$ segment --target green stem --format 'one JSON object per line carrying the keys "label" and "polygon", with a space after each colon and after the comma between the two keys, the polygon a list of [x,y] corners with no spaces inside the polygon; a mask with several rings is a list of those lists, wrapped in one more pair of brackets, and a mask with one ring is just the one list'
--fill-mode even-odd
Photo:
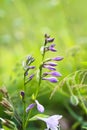
{"label": "green stem", "polygon": [[27,129],[25,127],[26,114],[26,110],[25,112],[26,106],[26,101],[25,103],[26,99],[26,92],[25,79],[25,73],[24,76],[24,93],[25,93],[23,101],[23,130]]}
{"label": "green stem", "polygon": [[46,39],[44,43],[44,48],[42,58],[42,63],[39,67],[39,79],[38,86],[36,90],[35,99],[36,99],[40,88],[42,76],[42,67],[44,62],[45,52],[45,48],[47,41],[46,43]]}
{"label": "green stem", "polygon": [[30,110],[27,117],[25,124],[25,128],[26,128],[29,121],[30,115],[32,110]]}
{"label": "green stem", "polygon": [[68,88],[71,95],[73,95],[73,92],[70,86],[69,81],[68,79],[66,83]]}
{"label": "green stem", "polygon": [[[80,100],[82,109],[84,110],[87,115],[87,109],[85,105],[81,95],[78,87],[80,86],[77,86],[76,89],[78,96]],[[76,72],[75,75],[73,78],[73,81],[75,85],[76,83],[75,78],[77,74]],[[81,84],[82,86],[82,83]]]}
{"label": "green stem", "polygon": [[35,99],[36,99],[38,94],[41,83],[42,73],[42,65],[40,65],[39,70],[39,80],[38,85],[36,90]]}
{"label": "green stem", "polygon": [[83,118],[75,113],[69,106],[68,104],[66,105],[65,103],[65,106],[69,112],[72,116],[73,117],[79,122],[81,122],[79,123],[83,122]]}
{"label": "green stem", "polygon": [[76,86],[77,93],[80,100],[82,109],[84,110],[87,115],[87,109],[85,105],[81,95],[78,88]]}
{"label": "green stem", "polygon": [[[42,75],[42,67],[45,55],[45,52],[46,40],[44,44],[44,49],[42,57],[42,63],[39,67],[39,80],[38,85],[36,90],[35,99],[36,99],[39,92],[40,87],[41,83]],[[23,130],[25,130],[25,128],[26,128],[29,121],[30,115],[32,110],[30,110],[28,114],[27,118],[25,122],[25,124],[23,124],[24,128]],[[25,86],[25,81],[24,84]],[[25,105],[24,104],[24,106],[25,106]],[[25,119],[25,118],[24,117],[24,119]],[[23,122],[24,122],[24,121],[23,120]]]}

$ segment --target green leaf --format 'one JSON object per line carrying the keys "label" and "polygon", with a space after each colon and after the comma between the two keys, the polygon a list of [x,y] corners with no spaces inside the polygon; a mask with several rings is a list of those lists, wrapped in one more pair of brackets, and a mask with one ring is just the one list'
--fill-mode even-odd
{"label": "green leaf", "polygon": [[29,121],[33,121],[37,120],[38,117],[46,118],[50,116],[49,115],[39,114],[36,115],[29,119]]}
{"label": "green leaf", "polygon": [[3,126],[3,129],[6,130],[11,130],[11,129],[5,126]]}
{"label": "green leaf", "polygon": [[87,130],[87,122],[84,122],[82,126],[82,128],[83,130]]}
{"label": "green leaf", "polygon": [[82,126],[82,129],[87,130],[87,127],[86,126]]}

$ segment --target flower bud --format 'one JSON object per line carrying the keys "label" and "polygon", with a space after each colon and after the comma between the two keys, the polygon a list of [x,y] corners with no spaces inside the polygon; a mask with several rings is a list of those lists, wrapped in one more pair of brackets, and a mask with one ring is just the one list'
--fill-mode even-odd
{"label": "flower bud", "polygon": [[27,112],[35,106],[35,103],[30,104],[26,109],[26,113]]}
{"label": "flower bud", "polygon": [[51,44],[48,49],[49,50],[54,52],[58,51],[54,48],[55,46],[55,44]]}
{"label": "flower bud", "polygon": [[34,76],[34,74],[31,74],[29,78],[30,81]]}
{"label": "flower bud", "polygon": [[42,113],[44,112],[44,108],[36,99],[35,102],[37,106],[37,110]]}
{"label": "flower bud", "polygon": [[49,43],[54,41],[54,38],[47,38],[45,39],[47,43],[48,41]]}
{"label": "flower bud", "polygon": [[42,80],[47,80],[53,83],[54,83],[58,82],[57,78],[53,77],[49,77],[47,78],[42,78]]}
{"label": "flower bud", "polygon": [[20,94],[22,98],[23,99],[24,99],[25,93],[24,91],[21,91]]}
{"label": "flower bud", "polygon": [[64,58],[62,57],[54,57],[56,58],[52,58],[52,60],[56,61],[60,61]]}
{"label": "flower bud", "polygon": [[43,67],[48,69],[51,70],[55,70],[57,69],[48,65],[43,65]]}
{"label": "flower bud", "polygon": [[62,76],[59,72],[53,71],[54,72],[49,72],[49,74],[53,76],[58,77]]}
{"label": "flower bud", "polygon": [[74,95],[73,95],[70,97],[70,101],[72,105],[77,106],[79,102],[78,97]]}
{"label": "flower bud", "polygon": [[48,63],[44,63],[44,65],[55,66],[57,66],[57,64],[53,62],[46,62]]}

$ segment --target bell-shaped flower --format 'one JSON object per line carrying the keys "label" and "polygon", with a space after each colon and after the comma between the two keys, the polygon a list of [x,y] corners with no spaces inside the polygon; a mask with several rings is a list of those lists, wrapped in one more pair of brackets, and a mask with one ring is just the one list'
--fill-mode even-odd
{"label": "bell-shaped flower", "polygon": [[48,50],[55,52],[58,51],[54,48],[55,46],[55,44],[51,44],[48,48]]}
{"label": "bell-shaped flower", "polygon": [[35,103],[30,104],[26,109],[26,112],[28,112],[28,111],[36,106],[38,111],[42,113],[44,112],[44,106],[39,103],[38,100],[35,100]]}
{"label": "bell-shaped flower", "polygon": [[56,77],[49,77],[47,78],[43,77],[42,80],[47,80],[53,83],[59,82],[58,81]]}
{"label": "bell-shaped flower", "polygon": [[62,117],[62,115],[54,115],[46,118],[38,117],[36,118],[45,122],[47,126],[47,129],[44,130],[50,130],[48,129],[53,130],[58,130],[59,121]]}
{"label": "bell-shaped flower", "polygon": [[47,34],[45,34],[45,44],[50,43],[48,42],[53,42],[54,40],[54,38],[49,38],[51,37]]}
{"label": "bell-shaped flower", "polygon": [[44,75],[41,77],[44,77],[48,75],[51,75],[57,77],[63,76],[59,73],[60,72],[54,71],[50,72],[46,72],[42,74]]}
{"label": "bell-shaped flower", "polygon": [[41,105],[36,99],[35,102],[37,106],[37,110],[42,113],[44,112],[44,109],[43,105]]}
{"label": "bell-shaped flower", "polygon": [[60,73],[56,71],[53,71],[48,73],[53,76],[58,77],[62,76]]}
{"label": "bell-shaped flower", "polygon": [[44,65],[55,66],[57,66],[57,64],[53,62],[46,62],[48,63],[44,63]]}
{"label": "bell-shaped flower", "polygon": [[46,68],[50,70],[54,70],[53,71],[57,69],[49,65],[43,65],[43,68]]}
{"label": "bell-shaped flower", "polygon": [[31,104],[26,108],[26,112],[27,112],[31,109],[35,107],[34,106],[37,104],[33,103]]}
{"label": "bell-shaped flower", "polygon": [[49,38],[51,37],[45,39],[47,43],[53,42],[54,40],[54,38]]}

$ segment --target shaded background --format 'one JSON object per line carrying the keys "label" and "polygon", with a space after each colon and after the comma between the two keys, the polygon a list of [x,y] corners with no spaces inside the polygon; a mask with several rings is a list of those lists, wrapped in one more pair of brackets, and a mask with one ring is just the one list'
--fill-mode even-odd
{"label": "shaded background", "polygon": [[[60,55],[64,57],[64,59],[58,66],[58,70],[62,73],[63,77],[59,79],[60,81],[69,74],[81,69],[86,69],[87,67],[87,0],[0,0],[0,86],[4,86],[4,85],[8,88],[9,92],[12,96],[19,90],[23,87],[23,77],[22,62],[26,55],[31,54],[35,57],[36,60],[35,63],[38,67],[40,60],[41,62],[40,48],[42,45],[44,41],[44,34],[47,33],[51,35],[53,37],[55,37],[55,41],[57,50],[58,50],[57,55]],[[68,102],[69,104],[69,99],[62,96],[62,98],[61,99],[61,94],[57,91],[53,98],[49,102],[49,97],[51,93],[55,86],[49,83],[43,83],[45,87],[41,91],[45,90],[46,97],[46,101],[42,95],[41,98],[40,98],[47,108],[47,112],[55,113],[64,114],[65,118],[70,117],[71,121],[71,124],[69,123],[65,123],[70,125],[72,124],[73,120],[66,112],[67,111],[63,104],[64,102]],[[31,88],[30,91],[34,91],[34,88]],[[50,57],[54,54],[50,53]],[[33,87],[36,84],[32,83]],[[46,86],[47,86],[49,87],[47,89]],[[36,80],[35,78],[35,82],[37,82]]]}

